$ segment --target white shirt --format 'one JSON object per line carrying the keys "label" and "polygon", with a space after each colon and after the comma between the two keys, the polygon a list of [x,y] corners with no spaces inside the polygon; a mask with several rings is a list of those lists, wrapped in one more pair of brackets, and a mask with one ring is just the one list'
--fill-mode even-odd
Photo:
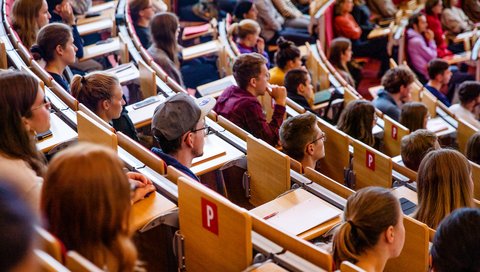
{"label": "white shirt", "polygon": [[474,114],[459,104],[455,104],[449,107],[450,111],[455,114],[455,116],[464,120],[465,121],[478,129],[480,129],[480,122],[479,122]]}

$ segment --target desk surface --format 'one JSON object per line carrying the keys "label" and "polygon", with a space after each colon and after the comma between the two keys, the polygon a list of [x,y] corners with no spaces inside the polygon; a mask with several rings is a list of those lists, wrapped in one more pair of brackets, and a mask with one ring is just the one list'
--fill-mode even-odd
{"label": "desk surface", "polygon": [[394,188],[392,191],[393,194],[399,199],[403,197],[417,205],[418,205],[418,200],[417,193],[414,191],[404,186],[399,186],[401,187]]}
{"label": "desk surface", "polygon": [[125,83],[139,78],[139,71],[137,67],[132,63],[126,63],[110,69],[104,71],[110,73],[111,73],[117,76],[121,85]]}
{"label": "desk surface", "polygon": [[233,75],[230,75],[215,81],[204,84],[197,87],[198,92],[203,96],[207,96],[215,98],[219,97],[226,88],[231,86],[233,85],[237,85]]}
{"label": "desk surface", "polygon": [[130,229],[133,231],[139,230],[147,224],[154,220],[171,211],[177,207],[174,203],[169,200],[155,191],[146,198],[132,205],[132,209],[130,215]]}
{"label": "desk surface", "polygon": [[112,19],[107,17],[99,20],[88,23],[83,24],[77,26],[77,29],[80,35],[83,36],[97,32],[104,30],[108,30],[112,29],[114,23]]}
{"label": "desk surface", "polygon": [[89,45],[84,47],[84,57],[79,60],[80,62],[97,57],[120,50],[120,41],[118,37],[113,37],[111,41],[110,42],[97,45],[95,44]]}
{"label": "desk surface", "polygon": [[136,128],[138,128],[151,124],[151,121],[156,107],[166,99],[165,97],[161,95],[157,95],[160,99],[157,101],[149,105],[137,109],[133,109],[133,104],[126,107],[129,116]]}
{"label": "desk surface", "polygon": [[88,17],[88,18],[84,16],[78,16],[77,23],[77,25],[82,25],[96,22],[101,20],[108,19],[113,20],[115,12],[115,9],[113,8],[105,10],[98,16]]}
{"label": "desk surface", "polygon": [[435,133],[439,137],[445,137],[450,135],[454,133],[456,133],[456,129],[439,116],[437,116],[427,121],[427,129]]}
{"label": "desk surface", "polygon": [[54,113],[50,113],[50,121],[51,125],[50,129],[53,135],[41,141],[37,142],[37,149],[45,153],[49,151],[53,148],[59,144],[72,140],[79,135],[72,129]]}
{"label": "desk surface", "polygon": [[[312,197],[317,197],[312,194],[302,189],[297,189],[271,201],[251,210],[250,212],[260,217],[264,218],[267,216],[272,214],[272,212],[280,212],[285,211],[290,208]],[[344,212],[326,202],[324,204],[338,211],[339,215],[315,227],[301,233],[298,236],[304,239],[309,240],[317,237],[323,234],[329,230],[335,225],[341,221],[340,214]],[[297,222],[292,222],[293,224]]]}
{"label": "desk surface", "polygon": [[184,60],[188,60],[202,56],[218,52],[220,47],[220,43],[218,40],[214,40],[212,41],[211,41],[192,46],[184,48],[183,48],[182,52]]}

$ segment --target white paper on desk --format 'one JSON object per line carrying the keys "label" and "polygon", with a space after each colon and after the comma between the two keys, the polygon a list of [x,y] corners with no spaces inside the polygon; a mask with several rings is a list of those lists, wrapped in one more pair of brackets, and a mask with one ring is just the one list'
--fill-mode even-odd
{"label": "white paper on desk", "polygon": [[444,119],[438,118],[431,118],[427,123],[427,129],[435,133],[448,129],[448,127],[443,120]]}
{"label": "white paper on desk", "polygon": [[200,44],[185,48],[182,50],[183,58],[185,59],[189,59],[193,57],[191,56],[194,56],[212,53],[212,52],[216,52],[218,49],[218,42],[216,41],[210,41],[208,42],[202,43]]}
{"label": "white paper on desk", "polygon": [[284,211],[278,213],[278,214],[267,220],[269,223],[278,228],[294,235],[298,235],[327,221],[339,215],[341,211],[333,207],[329,204],[316,196],[312,196],[306,200]]}

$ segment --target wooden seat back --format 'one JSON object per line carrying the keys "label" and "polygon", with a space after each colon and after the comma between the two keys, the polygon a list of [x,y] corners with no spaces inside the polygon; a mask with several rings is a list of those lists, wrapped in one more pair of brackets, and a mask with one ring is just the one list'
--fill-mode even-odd
{"label": "wooden seat back", "polygon": [[258,139],[251,135],[247,135],[247,168],[250,179],[250,188],[251,196],[250,201],[254,206],[258,206],[267,202],[275,198],[279,195],[290,189],[290,161],[289,157],[266,143],[262,140]]}
{"label": "wooden seat back", "polygon": [[116,133],[119,146],[126,150],[130,154],[139,160],[144,164],[159,174],[164,175],[165,173],[165,162],[149,150],[139,143],[135,141],[123,133],[119,131]]}
{"label": "wooden seat back", "polygon": [[477,129],[473,126],[463,120],[458,118],[457,120],[458,124],[457,131],[457,142],[459,150],[461,153],[466,154],[467,144],[467,143],[471,136],[477,132]]}
{"label": "wooden seat back", "polygon": [[7,54],[6,50],[6,46],[4,42],[0,40],[0,69],[7,69],[8,67]]}
{"label": "wooden seat back", "polygon": [[60,241],[51,234],[51,233],[39,226],[35,226],[35,231],[37,240],[39,243],[39,249],[40,249],[49,255],[56,260],[60,262],[62,262],[62,247]]}
{"label": "wooden seat back", "polygon": [[326,89],[331,86],[329,79],[329,73],[330,73],[328,69],[321,60],[318,51],[317,46],[314,44],[310,45],[309,43],[306,43],[307,53],[307,58],[306,65],[312,76],[312,82],[313,86],[319,86],[319,89],[322,90]]}
{"label": "wooden seat back", "polygon": [[54,259],[54,258],[44,251],[35,249],[34,252],[38,264],[41,272],[69,272],[71,271],[64,266],[58,261]]}
{"label": "wooden seat back", "polygon": [[472,169],[472,177],[474,185],[474,199],[479,200],[480,200],[480,165],[477,164],[473,162],[470,162]]}
{"label": "wooden seat back", "polygon": [[355,191],[341,184],[334,180],[315,170],[309,167],[307,167],[304,171],[304,175],[309,179],[314,182],[320,185],[326,189],[340,196],[341,197],[346,199],[351,195],[355,193]]}
{"label": "wooden seat back", "polygon": [[217,120],[218,124],[230,132],[244,141],[246,141],[249,134],[248,132],[239,127],[235,124],[226,118],[220,115],[217,115]]}
{"label": "wooden seat back", "polygon": [[355,265],[348,261],[344,261],[341,263],[340,270],[342,272],[365,272],[367,271]]}
{"label": "wooden seat back", "polygon": [[190,271],[241,271],[248,267],[252,261],[252,245],[251,241],[252,225],[251,218],[246,210],[237,206],[213,191],[201,184],[182,177],[178,178],[178,195],[180,231],[184,238],[184,248],[186,269]]}
{"label": "wooden seat back", "polygon": [[437,113],[436,112],[437,98],[431,93],[428,90],[424,89],[421,93],[421,102],[425,104],[427,106],[429,114],[430,114],[431,118],[432,118],[436,117]]}
{"label": "wooden seat back", "polygon": [[357,94],[355,90],[352,90],[352,88],[349,84],[348,86],[344,87],[344,107],[345,107],[352,101],[361,99],[361,97]]}
{"label": "wooden seat back", "polygon": [[78,253],[74,251],[71,251],[67,252],[66,262],[65,264],[68,269],[75,272],[102,272],[103,270],[98,267],[94,264]]}
{"label": "wooden seat back", "polygon": [[80,142],[85,141],[94,143],[104,145],[116,151],[117,149],[117,137],[115,133],[108,129],[103,125],[100,124],[88,115],[81,111],[77,111],[77,122],[78,138]]}
{"label": "wooden seat back", "polygon": [[353,168],[356,178],[356,190],[369,186],[378,186],[386,188],[391,188],[392,184],[392,163],[391,158],[357,140],[353,140],[352,144],[354,148],[353,161]]}
{"label": "wooden seat back", "polygon": [[128,49],[127,42],[129,38],[124,36],[125,35],[119,32],[118,34],[120,45],[119,56],[120,54],[120,63],[123,64],[128,63],[130,60],[129,52]]}
{"label": "wooden seat back", "polygon": [[140,88],[142,92],[143,96],[142,97],[143,99],[157,95],[156,80],[155,71],[142,60],[138,60],[138,66],[140,77]]}
{"label": "wooden seat back", "polygon": [[400,154],[401,148],[401,142],[402,138],[410,133],[409,129],[405,127],[399,123],[388,116],[384,114],[383,118],[384,122],[384,139],[383,137],[384,145],[384,153],[390,157],[394,157]]}

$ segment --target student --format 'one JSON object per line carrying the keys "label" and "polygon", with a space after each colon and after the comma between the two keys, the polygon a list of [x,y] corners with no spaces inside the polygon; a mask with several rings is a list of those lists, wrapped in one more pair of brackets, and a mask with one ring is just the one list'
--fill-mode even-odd
{"label": "student", "polygon": [[137,36],[139,39],[143,47],[147,49],[151,46],[151,42],[149,26],[151,20],[154,15],[154,11],[152,3],[152,0],[130,0],[129,3],[130,11],[130,15],[134,24],[134,28]]}
{"label": "student", "polygon": [[376,118],[375,109],[372,103],[368,101],[364,100],[354,100],[349,103],[346,107],[341,114],[337,125],[338,129],[342,131],[348,135],[362,142],[371,147],[375,146],[375,140],[372,131],[373,127],[376,123]]}
{"label": "student", "polygon": [[471,161],[475,163],[480,165],[480,132],[477,132],[470,137],[467,143],[466,150],[466,157]]}
{"label": "student", "polygon": [[415,216],[416,219],[426,224],[431,228],[436,229],[441,220],[450,214],[453,210],[463,207],[473,207],[473,182],[471,176],[471,167],[466,158],[459,152],[455,150],[445,149],[439,149],[430,152],[426,155],[419,166],[417,182],[418,204],[417,210]]}
{"label": "student", "polygon": [[81,58],[83,57],[83,42],[77,28],[75,15],[73,13],[72,7],[68,0],[47,0],[49,11],[51,14],[50,23],[55,22],[59,23],[63,23],[71,27],[71,31],[74,39],[74,44],[77,48],[76,57]]}
{"label": "student", "polygon": [[448,38],[448,36],[452,37],[463,32],[468,31],[472,29],[473,23],[469,19],[461,8],[457,7],[459,0],[443,0],[443,6],[444,6],[441,17],[441,21],[443,29],[445,30]]}
{"label": "student", "polygon": [[39,32],[37,36],[37,43],[31,49],[35,59],[43,59],[46,63],[45,69],[53,78],[59,84],[68,92],[70,88],[69,83],[62,74],[63,74],[68,65],[72,65],[75,61],[75,53],[77,49],[73,42],[73,37],[70,29],[67,25],[60,23],[52,23],[43,27]]}
{"label": "student", "polygon": [[438,138],[434,132],[429,131],[425,129],[419,129],[403,137],[401,141],[401,156],[403,164],[410,169],[417,172],[420,164],[422,160],[429,151],[435,150],[440,148]]}
{"label": "student", "polygon": [[0,225],[0,241],[2,241],[2,245],[0,248],[0,271],[38,271],[38,267],[35,256],[33,252],[35,236],[34,231],[34,220],[35,216],[31,210],[21,198],[17,191],[13,187],[9,186],[7,181],[0,180],[0,218],[2,218]]}
{"label": "student", "polygon": [[477,107],[480,103],[480,83],[473,81],[464,81],[459,87],[458,92],[460,103],[450,106],[450,111],[458,118],[460,118],[480,130],[480,123],[474,113]]}
{"label": "student", "polygon": [[282,86],[284,85],[285,75],[290,70],[299,68],[302,66],[301,55],[300,50],[296,47],[294,43],[286,40],[282,37],[279,37],[277,41],[278,49],[274,56],[276,66],[270,69],[270,78],[269,83],[277,85]]}
{"label": "student", "polygon": [[452,77],[452,73],[449,68],[449,64],[445,60],[439,59],[432,59],[428,64],[428,73],[430,79],[424,87],[429,90],[436,98],[446,106],[448,107],[452,106],[447,94],[441,92],[441,90],[444,85],[448,85]]}
{"label": "student", "polygon": [[12,22],[12,26],[18,35],[24,46],[28,49],[35,43],[37,34],[40,28],[48,24],[51,16],[48,10],[48,5],[46,0],[38,1],[40,0],[17,0],[13,3],[11,20]]}
{"label": "student", "polygon": [[348,261],[353,263],[366,271],[383,271],[387,260],[399,256],[402,250],[405,239],[405,229],[403,223],[403,216],[398,199],[393,195],[389,189],[377,187],[365,187],[349,197],[344,212],[344,220],[335,234],[333,238],[333,259],[337,269],[343,261]]}
{"label": "student", "polygon": [[288,119],[283,123],[280,129],[280,140],[282,148],[287,155],[301,163],[303,168],[309,167],[315,169],[317,161],[325,157],[324,143],[326,140],[326,136],[318,126],[317,123],[317,117],[310,113],[304,113]]}
{"label": "student", "polygon": [[41,133],[48,131],[50,127],[50,102],[38,85],[37,81],[27,73],[8,70],[10,71],[0,71],[0,178],[7,180],[18,187],[22,198],[29,203],[31,207],[38,210],[42,178],[46,170],[46,160],[42,153],[37,150],[35,135]]}
{"label": "student", "polygon": [[184,93],[178,93],[169,98],[155,109],[154,115],[152,121],[152,133],[162,149],[152,148],[152,151],[162,159],[167,165],[171,165],[188,176],[195,180],[200,181],[198,177],[189,169],[194,158],[202,156],[204,147],[205,137],[207,133],[208,127],[205,123],[205,117],[215,105],[215,99],[208,97],[204,97],[196,100]]}
{"label": "student", "polygon": [[407,42],[406,45],[407,57],[409,64],[418,77],[419,81],[423,83],[427,82],[428,78],[427,64],[433,59],[437,57],[437,46],[434,40],[434,34],[432,30],[428,29],[428,24],[425,15],[421,13],[414,13],[409,18],[409,22],[406,37]]}
{"label": "student", "polygon": [[476,208],[461,208],[454,211],[442,221],[436,231],[430,251],[432,272],[449,272],[480,271],[480,247],[477,245],[480,240],[480,209]]}
{"label": "student", "polygon": [[[448,49],[445,37],[441,24],[441,20],[440,18],[442,13],[443,7],[442,0],[427,0],[425,3],[425,7],[426,17],[429,29],[431,29],[434,35],[434,39],[437,47],[437,57],[442,58],[446,56],[452,55],[451,49],[454,49],[451,45]],[[453,53],[458,53],[462,51],[455,50],[457,51]]]}
{"label": "student", "polygon": [[300,105],[307,110],[311,112],[316,113],[311,109],[310,105],[312,105],[314,101],[314,95],[313,86],[311,83],[311,78],[308,72],[302,68],[289,70],[285,77],[284,85],[287,91],[287,96],[295,102]]}
{"label": "student", "polygon": [[349,39],[342,37],[337,37],[331,41],[329,49],[330,51],[328,59],[335,69],[345,80],[349,84],[354,87],[356,86],[356,81],[359,83],[360,77],[360,74],[355,80],[352,74],[350,73],[349,64],[352,58],[352,49],[351,42]]}
{"label": "student", "polygon": [[255,4],[251,1],[253,0],[240,0],[242,1],[238,1],[234,9],[234,20],[238,22],[244,19],[258,20],[257,19],[258,11],[255,6]]}
{"label": "student", "polygon": [[[238,56],[233,65],[233,74],[238,86],[233,85],[224,90],[221,96],[217,99],[217,103],[214,109],[216,113],[223,116],[244,130],[274,146],[278,144],[278,131],[282,123],[286,108],[286,88],[278,86],[269,86],[268,82],[269,76],[268,70],[266,66],[267,61],[264,57],[257,53],[251,53]],[[271,121],[267,123],[265,115],[257,98],[264,95],[268,91],[275,102],[273,113]]]}
{"label": "student", "polygon": [[146,194],[155,191],[153,184],[146,178],[130,182],[123,169],[124,165],[114,150],[98,145],[83,143],[59,152],[52,160],[46,174],[42,192],[41,207],[49,231],[62,242],[66,250],[74,250],[100,268],[110,271],[132,271],[136,265],[137,252],[131,238],[132,231],[129,227],[130,212],[132,204],[144,198]]}
{"label": "student", "polygon": [[[229,33],[235,37],[236,41],[236,45],[240,53],[240,54],[251,53],[258,53],[264,56],[268,61],[268,55],[265,49],[265,44],[264,40],[260,36],[260,28],[259,24],[255,21],[250,19],[245,19],[237,23],[233,23],[229,29]],[[269,62],[266,66],[270,66]]]}
{"label": "student", "polygon": [[117,77],[114,75],[103,72],[95,72],[86,75],[86,76],[75,75],[71,84],[71,90],[72,96],[76,98],[79,102],[84,104],[88,108],[106,122],[112,125],[117,131],[121,131],[134,140],[138,141],[138,139],[134,125],[128,115],[128,111],[124,109],[125,102],[123,95],[122,88]]}
{"label": "student", "polygon": [[405,67],[401,66],[390,69],[382,78],[382,84],[384,89],[379,91],[377,98],[372,102],[379,110],[396,121],[399,121],[401,111],[400,109],[403,104],[411,100],[411,90],[414,79],[413,73]]}
{"label": "student", "polygon": [[426,129],[428,120],[429,120],[430,116],[428,112],[428,108],[423,103],[419,102],[408,102],[403,105],[402,108],[399,122],[404,126],[410,130],[411,133],[419,129]]}

